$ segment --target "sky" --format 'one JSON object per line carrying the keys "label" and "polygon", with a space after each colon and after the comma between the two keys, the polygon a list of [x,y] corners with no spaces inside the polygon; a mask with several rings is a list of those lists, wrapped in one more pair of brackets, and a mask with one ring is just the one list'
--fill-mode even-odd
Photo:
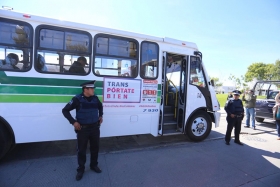
{"label": "sky", "polygon": [[221,82],[228,83],[228,78],[231,74],[237,77],[244,76],[248,67],[254,62],[273,63],[280,58],[280,0],[74,0],[48,0],[44,1],[32,0],[0,0],[0,6],[10,6],[15,11],[30,14],[89,24],[128,31],[160,37],[167,37],[196,43],[203,56],[203,61],[206,67],[209,76],[219,78]]}

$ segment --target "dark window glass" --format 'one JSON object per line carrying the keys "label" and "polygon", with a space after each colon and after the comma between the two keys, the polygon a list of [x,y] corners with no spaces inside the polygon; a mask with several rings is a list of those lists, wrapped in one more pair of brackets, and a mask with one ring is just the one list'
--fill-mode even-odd
{"label": "dark window glass", "polygon": [[109,55],[122,56],[128,57],[129,55],[129,42],[127,41],[116,39],[114,39],[110,38],[109,43]]}
{"label": "dark window glass", "polygon": [[204,76],[203,70],[201,66],[201,61],[199,57],[195,57],[193,56],[191,57],[190,58],[190,78],[189,80],[190,84],[191,84],[202,87],[206,87],[206,82]]}
{"label": "dark window glass", "polygon": [[96,53],[98,54],[102,54],[116,56],[127,57],[136,58],[137,54],[137,46],[135,42],[132,42],[128,40],[121,39],[109,38],[98,37],[97,39],[96,46]]}
{"label": "dark window glass", "polygon": [[152,79],[157,78],[158,74],[158,63],[159,49],[157,44],[156,43],[146,42],[142,42],[141,47],[141,65],[140,70],[142,79],[143,78],[150,78]]}
{"label": "dark window glass", "polygon": [[117,37],[107,35],[100,37],[96,37],[95,42],[95,48],[96,52],[95,61],[93,69],[94,73],[98,76],[110,76],[133,77],[137,77],[138,70],[137,66],[138,62],[137,57],[138,59],[137,51],[138,43],[137,45],[136,40]]}
{"label": "dark window glass", "polygon": [[42,29],[40,32],[40,47],[56,49],[60,49],[61,50],[63,49],[64,39],[64,32],[60,31],[51,30],[47,29]]}
{"label": "dark window glass", "polygon": [[96,49],[96,53],[101,54],[108,54],[108,38],[99,37],[98,39],[97,37]]}
{"label": "dark window glass", "polygon": [[65,35],[66,35],[65,40],[65,49],[67,50],[83,52],[89,52],[89,37],[86,35],[74,33],[66,32]]}
{"label": "dark window glass", "polygon": [[[91,45],[91,34],[81,31],[77,31],[63,28],[59,28],[42,25],[37,28],[37,33],[40,35],[35,37],[39,41],[39,45],[37,49],[35,64],[35,68],[38,72],[47,73],[72,74],[75,75],[86,75],[90,72],[90,68]],[[78,58],[83,57],[85,58]]]}
{"label": "dark window glass", "polygon": [[32,47],[33,43],[32,40],[33,36],[33,30],[30,24],[24,22],[0,18],[0,71],[26,71],[30,70],[31,66]]}
{"label": "dark window glass", "polygon": [[30,28],[26,26],[22,25],[15,24],[11,23],[0,22],[0,43],[5,44],[12,44],[24,46],[28,46],[30,43]]}
{"label": "dark window glass", "polygon": [[89,52],[89,39],[88,35],[69,32],[60,31],[47,29],[41,29],[40,34],[40,47],[54,49],[83,52]]}

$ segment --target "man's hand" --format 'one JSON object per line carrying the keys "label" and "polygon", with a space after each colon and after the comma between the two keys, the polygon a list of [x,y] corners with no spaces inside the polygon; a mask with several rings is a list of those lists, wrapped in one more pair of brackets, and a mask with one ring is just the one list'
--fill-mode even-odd
{"label": "man's hand", "polygon": [[81,125],[77,122],[76,121],[73,125],[76,131],[77,130],[81,130]]}
{"label": "man's hand", "polygon": [[232,119],[233,118],[236,116],[233,114],[230,115]]}
{"label": "man's hand", "polygon": [[99,117],[99,118],[100,126],[103,121],[103,117]]}

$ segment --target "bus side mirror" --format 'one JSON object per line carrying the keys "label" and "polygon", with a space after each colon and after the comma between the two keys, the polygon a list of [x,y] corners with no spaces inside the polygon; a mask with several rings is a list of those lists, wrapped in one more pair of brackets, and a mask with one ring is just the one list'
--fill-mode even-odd
{"label": "bus side mirror", "polygon": [[214,81],[215,80],[211,79],[211,84],[214,88]]}

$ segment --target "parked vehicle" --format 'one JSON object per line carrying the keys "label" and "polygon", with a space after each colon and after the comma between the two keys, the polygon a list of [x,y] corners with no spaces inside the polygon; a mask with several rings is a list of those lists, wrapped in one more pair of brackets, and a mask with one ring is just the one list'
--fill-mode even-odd
{"label": "parked vehicle", "polygon": [[262,122],[266,119],[273,120],[273,114],[272,109],[275,104],[275,98],[278,93],[279,93],[280,85],[280,81],[258,81],[254,86],[255,94],[257,95],[256,108],[256,113],[255,120],[258,122]]}
{"label": "parked vehicle", "polygon": [[[16,144],[21,143],[77,139],[72,127],[62,114],[61,110],[72,97],[82,91],[80,84],[92,80],[96,81],[95,95],[102,101],[104,109],[104,122],[101,127],[101,137],[123,136],[141,134],[150,134],[157,136],[186,134],[192,141],[202,141],[210,134],[213,122],[218,128],[220,119],[219,104],[214,90],[202,60],[202,54],[195,43],[168,38],[158,37],[84,24],[65,21],[0,9],[0,71],[0,159]],[[80,56],[86,57],[88,63],[78,72],[73,72],[70,68]],[[9,57],[10,53],[14,58]]]}

